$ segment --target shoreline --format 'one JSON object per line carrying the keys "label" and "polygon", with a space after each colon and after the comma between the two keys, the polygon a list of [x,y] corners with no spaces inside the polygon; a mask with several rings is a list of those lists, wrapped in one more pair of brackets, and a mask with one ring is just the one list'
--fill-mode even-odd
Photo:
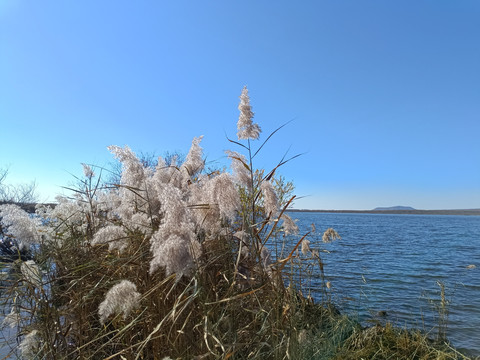
{"label": "shoreline", "polygon": [[[297,209],[291,208],[286,210],[289,212],[306,212],[329,213],[341,213],[364,214],[399,214],[422,215],[457,215],[480,216],[480,209],[454,209],[432,210],[409,209],[405,210],[344,210],[322,209]],[[35,213],[35,208],[39,203],[12,203],[17,205],[29,213]],[[55,207],[57,203],[40,203],[41,204],[46,206]],[[9,202],[0,202],[0,205],[4,205],[9,204]]]}

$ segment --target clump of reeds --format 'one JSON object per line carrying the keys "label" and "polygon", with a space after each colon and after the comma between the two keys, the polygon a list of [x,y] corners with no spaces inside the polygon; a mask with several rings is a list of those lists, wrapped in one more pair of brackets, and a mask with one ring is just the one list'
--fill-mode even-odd
{"label": "clump of reeds", "polygon": [[[273,359],[292,356],[306,340],[304,336],[320,330],[319,324],[333,323],[331,311],[314,304],[300,294],[294,283],[285,288],[285,266],[298,258],[294,252],[303,240],[281,257],[275,242],[284,235],[297,231],[296,226],[285,212],[293,200],[292,185],[276,174],[276,170],[285,163],[284,159],[269,172],[254,169],[254,158],[265,143],[254,150],[251,144],[260,137],[260,126],[254,123],[247,88],[240,97],[238,129],[238,141],[232,141],[245,152],[228,152],[233,171],[205,171],[200,138],[195,138],[184,162],[169,161],[169,165],[160,157],[154,166],[147,166],[127,147],[113,146],[109,148],[122,165],[120,181],[114,184],[104,184],[91,166],[84,165],[84,176],[70,198],[61,198],[55,207],[38,207],[36,217],[30,217],[13,205],[1,209],[4,229],[24,247],[31,250],[34,260],[20,261],[1,297],[11,312],[3,323],[16,329],[20,343],[10,354],[26,358],[160,359],[164,357],[192,359],[199,358]],[[307,315],[308,310],[318,315],[316,319]]]}
{"label": "clump of reeds", "polygon": [[[265,142],[254,150],[252,143],[260,137],[260,126],[254,123],[247,88],[243,89],[240,99],[237,141],[229,140],[241,148],[242,152],[228,152],[232,171],[206,171],[200,144],[202,137],[194,139],[184,162],[159,157],[155,165],[144,163],[127,147],[110,146],[110,150],[123,166],[118,183],[104,184],[91,166],[84,165],[84,176],[70,198],[61,198],[55,207],[38,207],[34,218],[13,205],[0,207],[2,226],[22,249],[29,249],[34,259],[26,261],[20,257],[12,266],[11,274],[3,283],[1,298],[6,311],[3,325],[16,333],[5,345],[11,348],[10,356],[28,359],[308,359],[348,358],[346,354],[366,354],[364,358],[375,355],[369,349],[378,345],[378,339],[390,339],[394,331],[387,327],[381,334],[366,335],[357,323],[339,313],[331,302],[320,251],[307,238],[308,234],[296,237],[291,247],[284,240],[299,230],[286,212],[293,200],[293,185],[277,174],[277,169],[289,160],[283,159],[269,171],[254,168],[254,161]],[[320,269],[322,284],[322,303],[313,302],[305,275],[312,271],[314,265]],[[332,228],[322,235],[325,243],[340,237]],[[393,341],[397,343],[412,336],[399,333]],[[416,349],[407,346],[400,355]]]}

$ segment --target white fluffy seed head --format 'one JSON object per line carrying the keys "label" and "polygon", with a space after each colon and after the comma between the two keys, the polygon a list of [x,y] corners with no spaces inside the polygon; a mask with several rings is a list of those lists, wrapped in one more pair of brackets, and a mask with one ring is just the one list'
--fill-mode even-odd
{"label": "white fluffy seed head", "polygon": [[201,146],[200,148],[200,143],[203,137],[204,136],[200,136],[193,139],[191,147],[188,154],[187,153],[186,159],[181,168],[186,171],[188,176],[193,176],[200,172],[204,167],[203,152]]}
{"label": "white fluffy seed head", "polygon": [[135,284],[127,280],[122,280],[121,282],[113,286],[107,293],[103,302],[99,305],[98,312],[100,317],[100,321],[103,325],[110,315],[124,314],[123,315],[124,320],[129,315],[132,310],[139,306],[141,296],[137,289]]}
{"label": "white fluffy seed head", "polygon": [[231,161],[231,166],[233,173],[234,179],[237,184],[251,189],[252,184],[251,175],[246,158],[241,154],[237,152],[233,151],[228,151],[226,152]]}
{"label": "white fluffy seed head", "polygon": [[18,241],[20,248],[29,248],[30,244],[38,243],[41,237],[39,231],[41,224],[39,218],[33,218],[26,212],[17,205],[9,204],[0,206],[0,223],[2,227],[8,231],[8,233]]}
{"label": "white fluffy seed head", "polygon": [[276,214],[278,210],[279,205],[277,196],[273,187],[270,181],[265,180],[261,183],[260,187],[263,197],[263,204],[266,217],[273,218]]}
{"label": "white fluffy seed head", "polygon": [[[177,279],[181,277],[184,274],[189,274],[195,264],[190,247],[197,242],[187,234],[180,235],[178,234],[173,234],[165,239],[158,238],[157,241],[153,242],[151,247],[153,255],[153,259],[150,263],[150,273],[154,273],[159,267],[164,268],[167,276],[171,274],[177,274]],[[158,233],[156,237],[160,237]]]}
{"label": "white fluffy seed head", "polygon": [[15,305],[12,305],[10,313],[6,315],[3,321],[2,325],[8,327],[13,328],[17,327],[20,323],[20,319],[21,319],[19,312],[17,310]]}
{"label": "white fluffy seed head", "polygon": [[247,87],[245,86],[242,91],[240,98],[240,102],[238,108],[240,111],[240,115],[237,123],[237,127],[238,131],[237,133],[238,139],[258,139],[261,132],[260,126],[252,121],[254,114],[251,109],[249,96]]}
{"label": "white fluffy seed head", "polygon": [[303,255],[307,255],[311,250],[310,245],[310,241],[306,239],[303,239],[302,241],[302,245],[301,250]]}
{"label": "white fluffy seed head", "polygon": [[239,195],[232,178],[228,173],[223,173],[210,179],[206,188],[206,193],[209,203],[218,206],[220,217],[233,221],[240,207],[240,200]]}
{"label": "white fluffy seed head", "polygon": [[94,177],[95,175],[94,171],[92,169],[89,165],[85,164],[81,164],[83,165],[83,169],[84,175],[85,177],[90,179]]}
{"label": "white fluffy seed head", "polygon": [[132,187],[140,188],[143,186],[147,169],[143,165],[141,162],[133,152],[127,145],[123,148],[113,145],[108,147],[109,151],[122,163],[122,167],[121,184]]}
{"label": "white fluffy seed head", "polygon": [[31,260],[28,260],[21,263],[21,272],[25,280],[37,288],[40,288],[42,284],[42,277],[41,272],[35,261]]}
{"label": "white fluffy seed head", "polygon": [[19,345],[19,349],[21,353],[23,359],[33,359],[37,356],[36,355],[38,344],[38,335],[37,337],[38,332],[37,330],[33,330],[25,336],[21,343]]}
{"label": "white fluffy seed head", "polygon": [[340,235],[332,228],[328,228],[324,233],[322,237],[322,241],[325,243],[328,243],[337,239],[341,239]]}
{"label": "white fluffy seed head", "polygon": [[111,251],[115,249],[119,250],[121,253],[127,246],[127,235],[125,231],[122,227],[114,225],[109,225],[97,231],[93,238],[92,245],[107,244],[109,245],[109,250]]}
{"label": "white fluffy seed head", "polygon": [[299,230],[298,227],[295,222],[290,216],[284,213],[281,217],[283,220],[282,229],[286,235],[295,234],[297,234]]}
{"label": "white fluffy seed head", "polygon": [[194,266],[196,258],[200,253],[195,234],[195,224],[191,213],[186,201],[184,199],[184,193],[179,189],[168,183],[161,193],[159,198],[162,205],[163,216],[161,225],[159,227],[158,231],[153,234],[150,239],[151,247],[153,258],[150,263],[150,273],[154,273],[159,268],[164,268],[168,276],[169,275],[176,272],[178,278],[184,274],[188,274]]}

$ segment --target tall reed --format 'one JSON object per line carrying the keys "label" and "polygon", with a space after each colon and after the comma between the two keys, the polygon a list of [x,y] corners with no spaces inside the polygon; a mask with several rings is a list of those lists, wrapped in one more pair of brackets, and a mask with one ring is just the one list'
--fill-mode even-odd
{"label": "tall reed", "polygon": [[304,312],[305,306],[314,306],[298,293],[294,283],[286,289],[284,270],[286,263],[294,264],[295,254],[290,248],[283,258],[270,254],[284,235],[296,230],[295,225],[285,212],[294,199],[292,185],[276,174],[278,168],[285,163],[283,158],[270,172],[254,168],[254,161],[265,142],[255,149],[252,144],[259,139],[261,128],[253,120],[248,91],[244,87],[239,104],[238,140],[229,140],[246,153],[228,151],[232,171],[205,171],[200,137],[193,140],[191,149],[181,165],[172,159],[168,165],[160,156],[155,167],[145,166],[128,147],[110,146],[110,150],[123,166],[119,183],[103,184],[97,168],[84,164],[84,177],[79,179],[80,187],[68,198],[59,198],[56,207],[39,207],[33,219],[13,205],[1,207],[2,225],[21,246],[30,248],[35,260],[28,262],[20,260],[13,266],[17,268],[1,296],[11,312],[4,324],[16,329],[20,343],[10,354],[24,358],[73,359],[160,359],[167,356],[174,358],[278,358],[288,356],[298,344],[298,337],[310,321]]}

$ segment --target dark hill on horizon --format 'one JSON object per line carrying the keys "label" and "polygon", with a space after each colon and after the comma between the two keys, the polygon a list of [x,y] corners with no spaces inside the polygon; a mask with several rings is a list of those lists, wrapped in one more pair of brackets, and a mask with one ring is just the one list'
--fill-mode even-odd
{"label": "dark hill on horizon", "polygon": [[377,207],[372,210],[375,211],[395,211],[402,210],[400,211],[411,210],[417,210],[412,207],[406,206],[393,206],[391,207]]}

